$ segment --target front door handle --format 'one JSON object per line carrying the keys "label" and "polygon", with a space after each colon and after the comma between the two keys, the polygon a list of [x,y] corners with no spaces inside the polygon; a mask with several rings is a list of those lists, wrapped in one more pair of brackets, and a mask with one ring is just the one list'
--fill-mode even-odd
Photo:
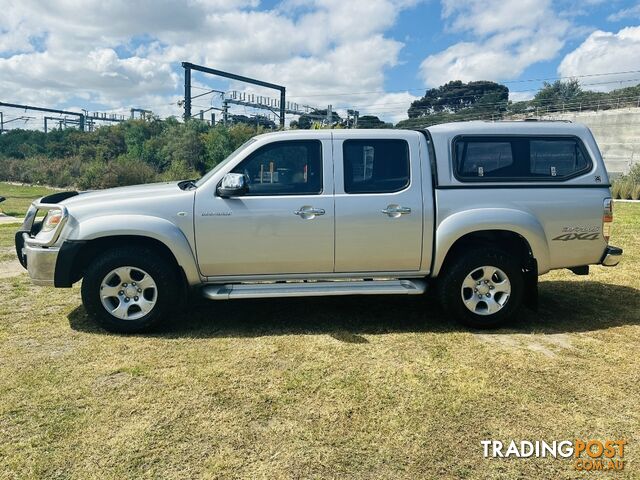
{"label": "front door handle", "polygon": [[390,217],[396,218],[402,215],[411,214],[411,207],[404,207],[397,205],[391,204],[393,205],[389,205],[384,209],[380,212],[387,215]]}
{"label": "front door handle", "polygon": [[299,216],[305,219],[310,219],[326,214],[325,210],[321,208],[316,208],[309,206],[303,206],[298,210],[294,211],[294,214]]}

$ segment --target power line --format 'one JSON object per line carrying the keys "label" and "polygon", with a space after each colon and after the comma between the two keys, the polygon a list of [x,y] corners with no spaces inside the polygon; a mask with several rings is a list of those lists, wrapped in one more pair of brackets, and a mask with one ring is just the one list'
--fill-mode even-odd
{"label": "power line", "polygon": [[[509,84],[534,82],[579,78],[586,78],[611,75],[619,75],[636,73],[640,73],[640,70],[628,70],[630,71],[612,72],[607,72],[590,74],[567,76],[550,77],[546,78],[530,79],[511,80],[496,82],[497,83],[508,85]],[[415,91],[424,91],[429,88],[425,86],[423,87],[418,87],[387,91],[383,90],[373,91],[343,92],[338,92],[334,93],[330,92],[317,93],[313,92],[309,94],[296,96],[291,96],[288,98],[302,98],[314,96],[324,97],[337,96],[345,96],[349,95],[370,94],[401,93]],[[622,80],[616,80],[608,83],[617,83]],[[526,90],[524,91],[534,91],[538,89]]]}
{"label": "power line", "polygon": [[[566,108],[573,106],[590,106],[599,104],[603,106],[610,105],[614,103],[627,102],[636,102],[637,104],[640,99],[640,95],[629,95],[629,96],[595,99],[589,102],[577,100],[572,100],[564,102],[558,102],[556,98],[545,100],[540,100],[538,105],[531,105],[532,108],[539,107],[546,108],[547,105],[555,104],[560,105],[564,104]],[[406,105],[405,101],[391,104],[378,104],[380,107],[370,110],[366,110],[376,105],[376,104],[359,106],[354,108],[359,108],[368,113],[383,113],[402,112],[408,110],[404,107],[392,107],[384,108],[385,105]],[[496,106],[508,107],[514,103],[509,104],[507,100],[502,101],[484,103],[477,107],[498,107]],[[433,111],[433,107],[425,106],[417,106],[412,108],[413,111]],[[451,98],[468,98],[471,96],[467,95],[458,97],[448,97]],[[342,108],[349,108],[347,107],[339,107]],[[603,95],[607,95],[605,92]]]}
{"label": "power line", "polygon": [[[373,104],[365,104],[363,103],[346,106],[337,107],[343,109],[347,108],[352,109],[373,107],[375,106],[398,105],[407,105],[407,100],[402,102],[389,102]],[[634,79],[610,81],[611,82],[600,82],[583,84],[584,87],[598,85],[627,82],[640,82],[640,78],[634,78]],[[521,90],[511,91],[508,93],[520,93],[537,92],[542,89],[528,89],[526,90]],[[448,100],[470,98],[474,96],[470,94],[457,96],[447,97]],[[495,102],[494,104],[499,104],[504,102]],[[606,92],[595,92],[598,93],[606,94]],[[483,104],[487,106],[491,104]],[[413,107],[417,109],[421,107]]]}

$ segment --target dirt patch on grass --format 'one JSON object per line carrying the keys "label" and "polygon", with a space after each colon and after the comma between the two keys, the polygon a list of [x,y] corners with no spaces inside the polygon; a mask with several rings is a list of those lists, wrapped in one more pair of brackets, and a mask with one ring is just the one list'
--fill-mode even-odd
{"label": "dirt patch on grass", "polygon": [[22,266],[17,260],[5,261],[0,261],[0,278],[9,278],[17,276],[21,274],[26,273],[26,271]]}
{"label": "dirt patch on grass", "polygon": [[112,373],[101,375],[97,377],[94,383],[94,389],[98,391],[101,390],[107,390],[116,389],[128,385],[135,379],[130,373],[126,372],[112,372]]}
{"label": "dirt patch on grass", "polygon": [[481,342],[490,344],[506,351],[515,350],[523,351],[528,350],[538,353],[550,358],[554,358],[564,350],[570,350],[574,348],[569,335],[565,334],[534,334],[530,335],[503,333],[477,333],[474,337]]}

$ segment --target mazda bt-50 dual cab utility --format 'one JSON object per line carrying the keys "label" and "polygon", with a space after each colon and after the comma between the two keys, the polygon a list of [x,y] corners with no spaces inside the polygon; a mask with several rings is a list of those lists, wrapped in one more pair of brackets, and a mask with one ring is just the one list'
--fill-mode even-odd
{"label": "mazda bt-50 dual cab utility", "polygon": [[[159,324],[193,289],[211,300],[330,295],[437,293],[446,312],[473,327],[493,327],[513,317],[522,303],[536,303],[537,277],[553,269],[567,268],[584,275],[592,264],[615,266],[623,251],[608,244],[612,213],[608,174],[593,136],[584,125],[560,122],[466,122],[434,126],[421,131],[391,130],[297,130],[255,136],[199,180],[115,188],[101,191],[55,193],[33,203],[16,238],[17,255],[36,284],[67,288],[82,279],[82,299],[87,312],[109,331],[139,332]],[[40,222],[38,212],[47,212]]]}

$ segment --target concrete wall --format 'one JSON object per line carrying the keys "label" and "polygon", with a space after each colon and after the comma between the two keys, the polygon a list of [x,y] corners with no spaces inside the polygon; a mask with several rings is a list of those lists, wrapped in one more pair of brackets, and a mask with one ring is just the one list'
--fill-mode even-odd
{"label": "concrete wall", "polygon": [[611,174],[627,173],[631,165],[635,163],[640,163],[640,108],[627,108],[623,109],[600,111],[557,113],[540,118],[545,119],[560,119],[585,124],[591,129],[600,148],[608,170]]}

